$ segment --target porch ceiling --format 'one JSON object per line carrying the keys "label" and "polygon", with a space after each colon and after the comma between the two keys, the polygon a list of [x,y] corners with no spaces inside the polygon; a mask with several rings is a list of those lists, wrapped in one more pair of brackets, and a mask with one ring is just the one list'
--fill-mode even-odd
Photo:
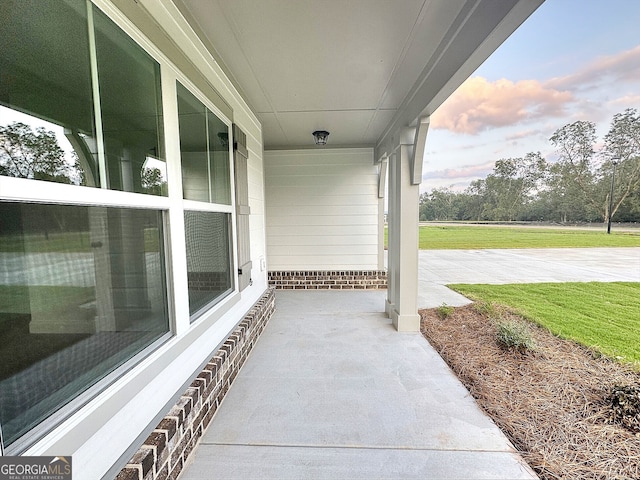
{"label": "porch ceiling", "polygon": [[322,129],[330,131],[329,146],[377,146],[381,151],[399,128],[412,124],[419,116],[432,113],[544,0],[173,0],[262,122],[265,148],[305,148],[313,145],[312,131]]}

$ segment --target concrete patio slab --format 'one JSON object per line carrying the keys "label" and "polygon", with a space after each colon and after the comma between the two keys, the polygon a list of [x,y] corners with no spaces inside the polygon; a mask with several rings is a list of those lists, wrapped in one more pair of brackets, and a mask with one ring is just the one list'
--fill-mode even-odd
{"label": "concrete patio slab", "polygon": [[236,479],[319,480],[397,480],[401,479],[436,480],[503,479],[517,480],[534,478],[519,463],[514,461],[512,454],[500,452],[479,452],[346,448],[277,447],[268,446],[260,447],[233,445],[216,445],[200,444],[197,460],[192,464],[184,478],[197,479],[231,478]]}
{"label": "concrete patio slab", "polygon": [[383,313],[386,291],[278,291],[276,312],[203,437],[193,462],[183,474],[182,479],[320,478],[537,479],[500,431],[477,406],[474,400],[421,334],[398,334]]}
{"label": "concrete patio slab", "polygon": [[542,282],[592,282],[640,281],[640,248],[634,247],[622,248],[582,248],[471,250],[419,250],[419,308],[433,308],[445,303],[452,306],[460,306],[470,303],[466,298],[443,286],[452,283],[489,284],[533,283]]}

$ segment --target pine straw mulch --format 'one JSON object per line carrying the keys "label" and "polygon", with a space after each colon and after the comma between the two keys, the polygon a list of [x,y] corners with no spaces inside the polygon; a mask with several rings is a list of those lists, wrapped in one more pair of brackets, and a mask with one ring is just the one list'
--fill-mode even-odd
{"label": "pine straw mulch", "polygon": [[611,409],[606,400],[614,385],[637,385],[640,381],[640,374],[629,367],[616,363],[572,342],[557,338],[539,326],[530,325],[536,345],[535,352],[521,353],[501,348],[496,341],[494,322],[470,305],[455,309],[444,321],[439,318],[435,309],[421,311],[422,333],[450,366],[484,410],[502,430],[541,479],[596,479],[601,480],[640,479],[640,435],[614,422],[611,418]]}

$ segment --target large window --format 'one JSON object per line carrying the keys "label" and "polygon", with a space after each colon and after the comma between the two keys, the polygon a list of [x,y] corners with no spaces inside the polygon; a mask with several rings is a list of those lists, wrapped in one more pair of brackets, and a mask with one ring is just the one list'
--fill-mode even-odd
{"label": "large window", "polygon": [[165,195],[167,182],[161,129],[160,66],[97,8],[85,0],[22,0],[18,2],[0,2],[0,175],[106,188],[132,192]]}
{"label": "large window", "polygon": [[[85,391],[106,386],[103,379],[170,332],[163,232],[165,210],[149,208],[149,198],[134,194],[168,195],[163,130],[160,65],[89,0],[22,0],[0,2],[0,177],[10,187],[18,182],[9,177],[35,180],[23,193],[3,198],[0,192],[0,425],[4,446],[28,444],[35,426],[43,432],[54,425],[54,414],[72,408]],[[75,186],[101,187],[100,200],[92,199],[95,190],[80,189]],[[131,193],[114,202],[112,189]],[[36,181],[69,184],[68,190]],[[52,198],[54,192],[64,191],[67,199]]]}
{"label": "large window", "polygon": [[[234,263],[234,219],[230,120],[216,114],[215,106],[182,85],[191,85],[135,28],[116,26],[117,10],[107,2],[95,0],[0,0],[0,438],[10,454],[20,453],[143,358],[174,332],[184,332],[190,321],[214,322],[224,311],[223,299],[236,290],[237,269]],[[186,270],[189,312],[183,302],[169,300],[169,269],[182,279]],[[171,160],[177,186],[169,200],[166,151],[176,152]],[[177,102],[177,118],[164,119],[163,101],[167,112],[174,112]],[[163,99],[160,92],[172,92],[175,83],[178,96]],[[173,132],[177,123],[180,132],[165,140],[164,128]],[[186,240],[186,252],[179,250],[183,235]],[[180,171],[182,175],[183,198],[180,194]],[[184,224],[171,220],[184,217]],[[183,284],[174,290],[185,291]]]}
{"label": "large window", "polygon": [[150,344],[169,331],[164,274],[162,216],[160,212],[138,209],[0,202],[0,401],[0,420],[5,444],[11,443]]}
{"label": "large window", "polygon": [[185,211],[185,233],[187,256],[189,307],[192,320],[201,312],[233,289],[233,262],[230,221],[231,209],[224,206],[231,205],[231,182],[229,152],[229,127],[181,84],[177,82],[177,93],[183,189],[184,200],[202,202],[197,211]]}

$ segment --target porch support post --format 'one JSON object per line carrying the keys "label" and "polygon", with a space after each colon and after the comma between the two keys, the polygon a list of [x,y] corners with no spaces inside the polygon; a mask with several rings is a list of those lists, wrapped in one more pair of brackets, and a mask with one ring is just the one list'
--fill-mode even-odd
{"label": "porch support post", "polygon": [[384,219],[385,213],[385,201],[387,186],[388,162],[388,157],[385,155],[379,162],[378,202],[378,270],[385,270],[385,261],[384,238],[385,223]]}
{"label": "porch support post", "polygon": [[418,241],[419,183],[415,183],[414,163],[423,160],[413,157],[416,150],[416,140],[419,136],[415,129],[405,129],[400,136],[400,143],[391,158],[390,171],[390,184],[389,213],[391,218],[389,228],[389,265],[390,281],[387,305],[388,311],[398,332],[418,332],[420,327],[420,318],[417,312],[418,284]]}
{"label": "porch support post", "polygon": [[397,282],[398,264],[396,254],[398,250],[397,242],[398,238],[397,234],[398,230],[397,197],[396,166],[398,153],[397,152],[388,157],[388,205],[387,226],[388,230],[387,251],[387,299],[385,305],[385,312],[389,318],[393,318],[393,312],[395,311],[397,298]]}

